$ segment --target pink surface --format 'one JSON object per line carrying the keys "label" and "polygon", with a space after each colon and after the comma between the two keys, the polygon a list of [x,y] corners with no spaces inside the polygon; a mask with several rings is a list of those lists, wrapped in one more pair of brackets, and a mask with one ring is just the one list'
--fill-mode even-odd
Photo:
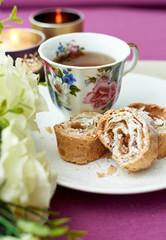
{"label": "pink surface", "polygon": [[[39,7],[37,8],[45,7],[47,3],[47,7],[66,6],[85,6],[94,5],[92,6],[100,5],[102,6],[107,5],[111,6],[115,5],[134,6],[166,6],[166,1],[164,0],[120,0],[76,0],[52,0],[46,0],[48,1],[43,0],[37,1],[31,0],[25,1],[15,0],[14,3],[15,4],[19,7]],[[6,8],[8,7],[12,7],[13,5],[13,0],[7,0],[3,2],[2,7]]]}
{"label": "pink surface", "polygon": [[89,193],[80,192],[59,187],[58,187],[55,195],[52,201],[52,208],[59,211],[62,217],[71,217],[70,227],[71,229],[84,230],[88,231],[87,235],[82,238],[85,240],[164,240],[166,237],[166,229],[165,225],[166,213],[165,205],[166,199],[166,190],[158,191],[160,192],[134,195],[100,195]]}
{"label": "pink surface", "polygon": [[[132,42],[138,45],[140,55],[140,59],[162,60],[166,60],[166,12],[166,8],[158,9],[141,8],[103,7],[80,7],[78,8],[74,8],[81,11],[85,16],[84,31],[89,32],[94,32],[107,34],[118,37],[127,42]],[[22,18],[24,21],[23,25],[14,24],[14,26],[21,27],[31,27],[29,20],[29,16],[33,13],[40,9],[34,9],[20,8],[18,11],[18,16]],[[1,9],[0,12],[0,18],[2,19],[8,16],[9,10]]]}

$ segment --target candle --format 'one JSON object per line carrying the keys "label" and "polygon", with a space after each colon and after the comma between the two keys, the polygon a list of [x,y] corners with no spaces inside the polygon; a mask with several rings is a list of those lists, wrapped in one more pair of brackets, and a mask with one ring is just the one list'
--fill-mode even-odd
{"label": "candle", "polygon": [[45,36],[43,33],[33,29],[21,28],[15,28],[13,29],[7,30],[2,32],[0,35],[0,41],[3,43],[0,43],[0,49],[4,49],[6,52],[8,54],[12,56],[14,60],[18,57],[23,58],[24,58],[24,55],[34,54],[38,49],[39,45],[45,40]]}
{"label": "candle", "polygon": [[10,55],[15,61],[17,59],[15,58],[20,58],[21,62],[26,66],[27,70],[27,71],[31,71],[34,73],[39,73],[43,75],[43,70],[42,61],[39,56],[38,53],[38,48],[40,45],[45,39],[45,35],[41,32],[37,30],[25,28],[14,28],[2,32],[0,35],[0,41],[3,43],[0,43],[0,49],[4,49],[6,53],[6,55]]}
{"label": "candle", "polygon": [[83,22],[84,18],[83,14],[78,11],[72,9],[62,8],[63,9],[58,8],[56,9],[50,9],[37,12],[30,16],[30,20],[32,27],[33,28],[41,31],[45,34],[47,39],[54,36],[67,33],[76,32],[81,32],[83,27]]}

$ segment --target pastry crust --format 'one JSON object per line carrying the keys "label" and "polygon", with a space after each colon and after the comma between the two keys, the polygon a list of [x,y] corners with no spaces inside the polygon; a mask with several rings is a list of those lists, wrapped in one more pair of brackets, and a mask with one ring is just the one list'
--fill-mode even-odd
{"label": "pastry crust", "polygon": [[126,107],[119,110],[110,110],[105,113],[100,119],[97,126],[98,135],[102,143],[111,151],[112,155],[112,159],[114,159],[121,168],[133,171],[138,171],[142,169],[148,168],[157,157],[158,153],[158,136],[153,120],[144,112],[140,112],[133,108]]}
{"label": "pastry crust", "polygon": [[132,104],[130,104],[129,107],[131,107],[144,111],[146,111],[148,114],[153,120],[156,126],[156,130],[158,131],[158,146],[158,159],[160,159],[166,156],[166,108],[161,107],[155,104],[154,104],[134,103]]}
{"label": "pastry crust", "polygon": [[101,142],[98,137],[96,127],[97,127],[97,123],[100,118],[102,115],[98,113],[94,112],[82,112],[71,117],[70,120],[66,121],[63,122],[54,126],[54,130],[57,138],[57,144],[59,153],[61,157],[65,160],[69,162],[80,164],[85,164],[89,162],[93,161],[97,159],[104,154],[107,150]]}

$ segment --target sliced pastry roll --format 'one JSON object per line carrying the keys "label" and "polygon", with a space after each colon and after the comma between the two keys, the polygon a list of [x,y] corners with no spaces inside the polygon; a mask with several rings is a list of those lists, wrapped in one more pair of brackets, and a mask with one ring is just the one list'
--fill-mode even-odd
{"label": "sliced pastry roll", "polygon": [[142,111],[146,111],[148,114],[153,120],[156,126],[156,130],[158,131],[158,137],[159,135],[158,142],[158,159],[162,158],[166,156],[166,108],[161,107],[155,104],[154,104],[134,103],[128,106],[131,107],[132,107]]}
{"label": "sliced pastry roll", "polygon": [[57,138],[57,145],[60,156],[65,160],[69,162],[80,164],[84,164],[92,161],[97,159],[107,151],[107,150],[101,142],[98,137],[96,127],[97,127],[97,123],[100,118],[102,115],[98,113],[94,112],[83,112],[73,116],[68,120],[54,126],[54,130]]}
{"label": "sliced pastry roll", "polygon": [[111,151],[112,155],[112,159],[114,159],[120,167],[132,171],[138,171],[142,169],[148,168],[157,157],[158,153],[158,135],[154,125],[153,121],[147,114],[143,112],[139,112],[133,108],[126,107],[119,110],[110,110],[105,113],[100,119],[97,126],[98,135],[102,143]]}

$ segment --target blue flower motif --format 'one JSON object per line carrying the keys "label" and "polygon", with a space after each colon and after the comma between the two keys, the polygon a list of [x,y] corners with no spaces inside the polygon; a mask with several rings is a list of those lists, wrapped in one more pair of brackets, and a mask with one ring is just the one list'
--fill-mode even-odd
{"label": "blue flower motif", "polygon": [[67,72],[64,68],[63,70],[63,73],[66,74],[67,74]]}
{"label": "blue flower motif", "polygon": [[72,74],[64,74],[66,75],[62,77],[64,83],[69,84],[67,85],[72,85],[74,81],[75,83],[76,81],[76,80],[73,76]]}
{"label": "blue flower motif", "polygon": [[63,46],[60,42],[59,44],[58,50],[61,54],[62,53],[64,52],[63,47]]}
{"label": "blue flower motif", "polygon": [[59,108],[62,109],[62,104],[60,102],[56,100],[56,102]]}
{"label": "blue flower motif", "polygon": [[53,102],[54,102],[55,96],[54,97],[54,92],[50,91],[50,95]]}
{"label": "blue flower motif", "polygon": [[56,73],[54,76],[55,78],[60,76]]}
{"label": "blue flower motif", "polygon": [[73,109],[66,107],[64,107],[66,110],[71,111]]}

